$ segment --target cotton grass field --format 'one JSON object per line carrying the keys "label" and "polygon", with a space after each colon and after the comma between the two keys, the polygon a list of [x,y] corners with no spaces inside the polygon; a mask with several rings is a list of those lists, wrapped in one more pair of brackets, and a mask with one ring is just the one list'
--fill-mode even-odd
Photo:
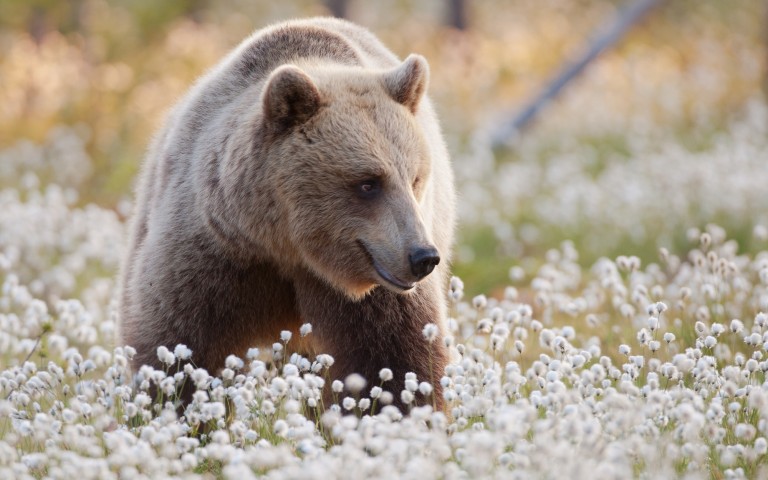
{"label": "cotton grass field", "polygon": [[[193,367],[173,376],[146,367],[132,374],[126,366],[133,349],[114,345],[115,321],[110,306],[112,278],[97,275],[114,270],[124,228],[113,212],[94,207],[71,208],[72,192],[50,185],[44,191],[2,192],[2,291],[0,295],[0,349],[4,366],[0,378],[0,474],[4,478],[156,478],[204,473],[227,478],[248,478],[264,475],[273,478],[554,478],[566,472],[572,478],[759,478],[766,473],[768,421],[768,360],[768,249],[748,256],[716,225],[695,233],[689,251],[679,256],[662,249],[659,262],[643,265],[634,255],[600,259],[588,270],[581,269],[573,243],[548,251],[543,264],[532,273],[513,266],[510,284],[501,296],[464,298],[463,283],[457,277],[451,280],[451,336],[446,339],[457,353],[442,379],[448,412],[434,412],[430,406],[412,408],[405,416],[391,406],[370,417],[366,411],[388,403],[379,385],[364,386],[358,378],[332,379],[323,373],[334,360],[326,355],[306,359],[291,352],[291,337],[286,333],[263,352],[251,351],[248,358],[230,357],[217,375]],[[181,419],[172,404],[176,386],[193,381],[199,391]],[[195,353],[180,344],[172,351],[160,348],[157,353],[169,367]],[[406,403],[418,393],[429,396],[432,386],[411,377],[401,395]],[[322,405],[321,390],[341,391],[344,380],[357,397],[335,398],[333,405]],[[767,243],[768,231],[759,225],[754,232],[757,242]],[[158,399],[148,396],[150,384],[159,386]],[[77,298],[65,299],[76,288]],[[382,385],[390,378],[381,371]],[[301,334],[312,335],[310,325]]]}
{"label": "cotton grass field", "polygon": [[[760,90],[762,55],[756,23],[758,1],[734,10],[715,1],[677,3],[632,34],[618,50],[606,54],[527,130],[502,151],[489,148],[487,126],[549,75],[569,49],[566,38],[583,38],[616,4],[599,1],[541,7],[539,2],[514,2],[501,11],[479,6],[474,20],[485,27],[462,35],[422,21],[431,10],[422,6],[386,14],[358,7],[356,20],[370,27],[401,56],[416,50],[431,60],[431,93],[442,116],[457,175],[461,218],[449,299],[451,362],[441,379],[447,408],[443,413],[422,405],[399,413],[382,390],[392,372],[381,371],[381,384],[365,386],[359,377],[329,378],[330,356],[304,358],[293,352],[297,339],[286,332],[271,345],[255,345],[245,358],[230,357],[217,373],[189,367],[172,376],[166,372],[196,353],[182,345],[157,352],[168,369],[128,371],[132,348],[116,344],[115,280],[125,242],[133,179],[145,144],[175,96],[250,30],[278,18],[323,13],[311,1],[282,7],[210,6],[196,24],[173,10],[154,17],[107,2],[87,2],[80,33],[50,31],[38,42],[10,19],[0,32],[0,77],[6,88],[0,94],[0,336],[0,478],[350,478],[648,478],[732,479],[768,477],[768,107]],[[432,386],[410,376],[400,397],[406,404],[431,395]],[[191,405],[180,416],[173,404],[176,388],[191,382],[198,388]],[[117,18],[118,34],[102,26]],[[354,397],[339,397],[345,384]],[[308,323],[299,335],[313,335]]]}

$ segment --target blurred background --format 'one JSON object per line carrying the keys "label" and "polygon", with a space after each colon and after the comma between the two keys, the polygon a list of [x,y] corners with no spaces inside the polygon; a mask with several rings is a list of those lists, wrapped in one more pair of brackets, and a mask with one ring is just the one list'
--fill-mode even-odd
{"label": "blurred background", "polygon": [[[682,252],[705,229],[723,226],[743,250],[765,249],[768,234],[768,115],[764,96],[768,56],[768,2],[760,0],[661,0],[576,78],[523,129],[494,144],[491,140],[566,67],[579,59],[635,0],[451,0],[325,1],[189,0],[185,1],[3,0],[0,4],[0,190],[20,203],[55,186],[58,198],[72,208],[111,210],[119,223],[129,215],[133,183],[149,140],[166,112],[196,79],[255,29],[289,18],[337,14],[367,27],[401,58],[414,51],[428,58],[432,71],[430,93],[440,115],[458,179],[460,220],[454,272],[464,279],[468,293],[494,293],[559,251],[579,250],[579,262],[587,268],[601,256],[638,255],[644,262],[657,261],[659,246]],[[0,223],[0,247],[11,244],[11,226]],[[119,234],[99,241],[120,243]],[[117,264],[106,261],[106,275]]]}

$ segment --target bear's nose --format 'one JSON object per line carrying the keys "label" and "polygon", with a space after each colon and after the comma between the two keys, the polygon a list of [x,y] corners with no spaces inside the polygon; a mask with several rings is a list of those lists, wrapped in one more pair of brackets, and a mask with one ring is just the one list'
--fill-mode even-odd
{"label": "bear's nose", "polygon": [[439,254],[435,247],[430,246],[428,247],[418,247],[412,250],[409,255],[409,260],[412,274],[420,280],[430,274],[438,263],[439,265],[440,259]]}

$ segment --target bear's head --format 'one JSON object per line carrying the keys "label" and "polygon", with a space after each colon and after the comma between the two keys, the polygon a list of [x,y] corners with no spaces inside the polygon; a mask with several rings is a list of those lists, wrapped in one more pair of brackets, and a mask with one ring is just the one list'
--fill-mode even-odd
{"label": "bear's head", "polygon": [[429,71],[423,56],[411,55],[398,67],[386,71],[310,62],[278,67],[269,77],[262,92],[263,126],[269,133],[269,162],[272,168],[273,188],[288,242],[301,263],[327,282],[353,298],[360,298],[379,284],[398,293],[410,292],[417,283],[431,273],[441,258],[432,241],[425,209],[432,195],[430,143],[421,126],[423,121],[435,121],[419,109],[427,86]]}

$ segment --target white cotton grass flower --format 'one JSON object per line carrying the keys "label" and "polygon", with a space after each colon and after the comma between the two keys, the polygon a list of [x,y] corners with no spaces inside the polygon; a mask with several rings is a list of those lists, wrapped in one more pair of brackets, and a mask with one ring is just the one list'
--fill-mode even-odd
{"label": "white cotton grass flower", "polygon": [[708,330],[706,325],[701,321],[697,321],[694,325],[694,329],[697,334],[701,337],[702,337],[707,334]]}
{"label": "white cotton grass flower", "polygon": [[347,390],[353,394],[357,394],[362,391],[365,387],[367,383],[366,379],[363,376],[356,373],[354,373],[347,376],[344,381],[344,384]]}
{"label": "white cotton grass flower", "polygon": [[225,360],[225,367],[232,370],[241,370],[244,366],[244,361],[238,357],[234,355],[229,355]]}
{"label": "white cotton grass flower", "polygon": [[427,396],[431,395],[432,394],[433,388],[431,384],[427,382],[420,382],[418,386],[418,390],[422,395]]}
{"label": "white cotton grass flower", "polygon": [[472,301],[474,308],[480,310],[484,309],[487,305],[487,299],[485,295],[480,294],[480,295],[475,296]]}
{"label": "white cotton grass flower", "polygon": [[296,365],[290,363],[283,365],[282,372],[282,376],[287,379],[291,377],[298,377],[300,373],[299,369]]}
{"label": "white cotton grass flower", "polygon": [[522,267],[518,266],[514,266],[509,269],[508,275],[510,279],[514,282],[522,282],[525,278],[525,271]]}
{"label": "white cotton grass flower", "polygon": [[412,393],[416,392],[418,389],[418,385],[419,385],[416,379],[406,379],[404,385],[406,390],[407,390]]}
{"label": "white cotton grass flower", "polygon": [[710,328],[710,332],[713,336],[718,337],[726,331],[725,327],[722,324],[718,323],[713,323]]}
{"label": "white cotton grass flower", "polygon": [[180,360],[185,361],[190,359],[192,355],[192,350],[187,347],[186,345],[182,344],[177,344],[174,349],[174,355]]}
{"label": "white cotton grass flower", "polygon": [[518,299],[519,295],[518,289],[512,286],[506,286],[504,292],[504,298],[510,301],[515,301]]}
{"label": "white cotton grass flower", "polygon": [[655,332],[659,327],[659,321],[658,317],[652,316],[648,318],[647,323],[647,327],[651,332]]}
{"label": "white cotton grass flower", "polygon": [[379,373],[379,377],[383,383],[391,380],[393,379],[393,372],[388,368],[382,368]]}
{"label": "white cotton grass flower", "polygon": [[621,344],[619,347],[619,350],[618,350],[620,354],[627,356],[630,354],[631,350],[629,346],[625,344]]}
{"label": "white cotton grass flower", "polygon": [[744,328],[744,324],[738,319],[732,319],[730,323],[730,331],[733,333],[738,333],[742,332]]}
{"label": "white cotton grass flower", "polygon": [[760,312],[755,315],[754,324],[761,329],[765,329],[768,324],[768,315],[762,312]]}
{"label": "white cotton grass flower", "polygon": [[768,451],[768,440],[764,437],[760,437],[755,440],[754,445],[754,450],[757,455],[765,455]]}
{"label": "white cotton grass flower", "polygon": [[67,424],[73,424],[77,419],[77,414],[72,410],[68,408],[66,408],[62,410],[61,415],[62,420]]}
{"label": "white cotton grass flower", "polygon": [[568,326],[564,326],[561,330],[561,336],[565,338],[567,340],[574,340],[576,336],[576,332],[573,326],[567,325]]}
{"label": "white cotton grass flower", "polygon": [[191,378],[197,388],[200,389],[206,388],[207,385],[210,381],[210,376],[207,371],[201,368],[197,368],[191,373]]}
{"label": "white cotton grass flower", "polygon": [[260,406],[260,410],[263,414],[268,415],[272,415],[277,411],[273,402],[269,400],[263,400]]}
{"label": "white cotton grass flower", "polygon": [[340,393],[342,392],[344,388],[344,384],[339,380],[334,380],[331,385],[332,391],[336,393]]}
{"label": "white cotton grass flower", "polygon": [[176,361],[176,357],[173,352],[170,352],[168,348],[164,346],[157,347],[157,355],[159,360],[163,363],[167,365],[173,365]]}
{"label": "white cotton grass flower", "polygon": [[291,332],[287,330],[284,330],[280,332],[280,340],[284,343],[288,343],[290,340],[292,336]]}
{"label": "white cotton grass flower", "polygon": [[349,397],[345,397],[342,402],[342,406],[345,410],[350,411],[357,407],[357,403],[354,398]]}
{"label": "white cotton grass flower", "polygon": [[483,333],[489,333],[491,332],[493,327],[493,323],[491,319],[489,318],[482,318],[478,321],[477,326],[477,331]]}
{"label": "white cotton grass flower", "polygon": [[378,399],[381,395],[383,391],[381,387],[377,386],[375,386],[371,388],[370,394],[370,398],[373,399]]}
{"label": "white cotton grass flower", "polygon": [[282,420],[283,419],[279,419],[275,421],[273,426],[273,430],[276,435],[280,437],[286,437],[289,431],[289,427],[286,421]]}
{"label": "white cotton grass flower", "polygon": [[316,357],[316,361],[325,368],[330,368],[335,362],[334,358],[330,355],[326,354],[321,354]]}
{"label": "white cotton grass flower", "polygon": [[756,428],[750,424],[741,423],[735,426],[734,433],[736,437],[742,440],[750,441],[755,436],[756,432]]}
{"label": "white cotton grass flower", "polygon": [[449,298],[453,303],[460,301],[463,296],[464,290],[464,285],[460,278],[453,276],[455,277],[451,277],[449,287]]}
{"label": "white cotton grass flower", "polygon": [[299,328],[299,333],[301,337],[305,337],[311,333],[312,331],[312,327],[311,323],[305,323]]}
{"label": "white cotton grass flower", "polygon": [[422,333],[425,339],[431,344],[436,338],[439,332],[438,326],[433,323],[428,323],[423,327]]}

